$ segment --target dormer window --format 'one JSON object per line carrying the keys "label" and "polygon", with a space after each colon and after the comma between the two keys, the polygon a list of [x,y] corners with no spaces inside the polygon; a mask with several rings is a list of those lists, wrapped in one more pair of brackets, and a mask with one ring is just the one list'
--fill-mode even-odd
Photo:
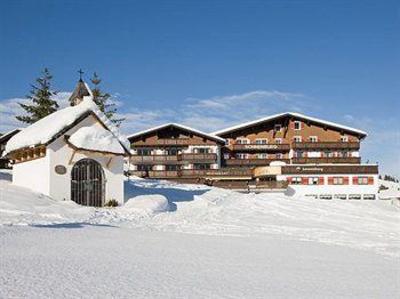
{"label": "dormer window", "polygon": [[348,142],[348,136],[344,135],[342,135],[340,139],[342,143],[343,142]]}
{"label": "dormer window", "polygon": [[282,125],[280,124],[275,124],[274,129],[276,132],[280,132],[282,128]]}
{"label": "dormer window", "polygon": [[275,143],[278,144],[282,144],[282,138],[275,138]]}
{"label": "dormer window", "polygon": [[294,121],[294,130],[301,130],[301,122],[299,121]]}
{"label": "dormer window", "polygon": [[318,142],[318,137],[316,136],[310,136],[309,139],[309,141],[314,143]]}

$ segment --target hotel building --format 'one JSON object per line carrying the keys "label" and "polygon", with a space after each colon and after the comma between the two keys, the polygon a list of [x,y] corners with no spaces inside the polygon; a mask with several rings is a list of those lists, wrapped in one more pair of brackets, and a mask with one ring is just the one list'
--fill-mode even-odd
{"label": "hotel building", "polygon": [[178,179],[190,179],[221,187],[246,190],[282,190],[293,195],[305,195],[324,198],[374,198],[378,190],[378,165],[361,164],[360,143],[368,135],[360,130],[297,113],[288,112],[245,123],[209,134],[177,124],[169,124],[138,133],[130,136],[133,155],[131,159],[133,174],[144,177]]}

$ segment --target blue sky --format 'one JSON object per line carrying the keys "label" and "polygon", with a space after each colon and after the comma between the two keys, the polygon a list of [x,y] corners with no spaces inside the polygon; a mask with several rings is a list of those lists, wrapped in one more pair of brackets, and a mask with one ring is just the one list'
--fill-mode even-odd
{"label": "blue sky", "polygon": [[49,67],[54,75],[54,85],[60,92],[61,102],[73,88],[78,77],[77,70],[81,67],[88,75],[96,70],[103,79],[103,88],[113,94],[120,105],[119,110],[127,119],[122,129],[128,133],[169,121],[181,122],[206,131],[211,131],[278,112],[296,111],[359,128],[370,133],[363,145],[363,161],[380,162],[382,171],[400,176],[400,81],[400,41],[400,6],[397,1],[307,1],[86,1],[37,1],[3,0],[0,4],[0,131],[20,125],[13,118],[18,111],[15,102],[29,92],[29,85],[44,67]]}

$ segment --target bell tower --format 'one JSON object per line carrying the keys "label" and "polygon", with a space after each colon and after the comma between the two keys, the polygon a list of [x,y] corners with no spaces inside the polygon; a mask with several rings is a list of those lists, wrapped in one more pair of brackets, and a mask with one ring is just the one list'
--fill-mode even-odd
{"label": "bell tower", "polygon": [[72,94],[69,99],[70,105],[73,106],[77,105],[78,104],[83,100],[85,96],[91,96],[92,94],[90,89],[87,84],[83,81],[82,76],[84,72],[81,69],[78,71],[79,75],[79,80]]}

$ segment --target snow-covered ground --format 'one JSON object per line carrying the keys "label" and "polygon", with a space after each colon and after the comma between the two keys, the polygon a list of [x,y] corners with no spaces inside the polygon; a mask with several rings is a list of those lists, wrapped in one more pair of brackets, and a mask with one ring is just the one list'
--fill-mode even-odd
{"label": "snow-covered ground", "polygon": [[0,298],[114,297],[119,298],[145,297],[248,298],[392,298],[400,296],[400,208],[390,200],[369,201],[294,199],[275,194],[243,194],[232,191],[196,185],[181,185],[163,181],[133,180],[126,183],[126,203],[123,207],[98,209],[79,206],[70,201],[58,202],[47,197],[10,184],[10,174],[0,172]]}

